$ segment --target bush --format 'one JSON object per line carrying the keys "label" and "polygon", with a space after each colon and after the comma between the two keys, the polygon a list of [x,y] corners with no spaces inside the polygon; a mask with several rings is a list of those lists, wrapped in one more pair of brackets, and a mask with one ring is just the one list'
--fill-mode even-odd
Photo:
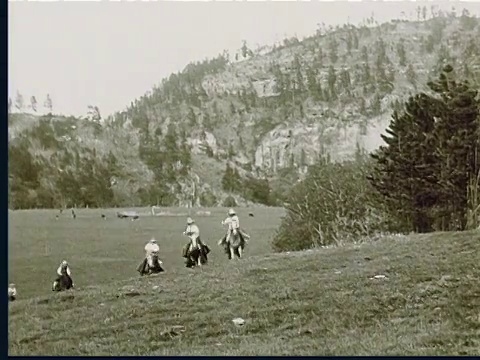
{"label": "bush", "polygon": [[229,196],[225,198],[222,204],[223,207],[236,207],[237,205],[235,198],[231,196]]}
{"label": "bush", "polygon": [[242,195],[245,199],[253,202],[258,203],[265,205],[270,206],[275,204],[274,198],[272,197],[271,190],[269,183],[267,179],[256,179],[250,176],[243,181]]}
{"label": "bush", "polygon": [[310,167],[306,179],[294,187],[288,197],[287,212],[273,241],[273,247],[275,251],[297,251],[319,246],[355,241],[363,237],[372,235],[379,231],[384,225],[383,213],[377,205],[375,194],[365,176],[368,170],[367,160],[363,158],[353,162],[348,162],[340,164],[324,163]]}
{"label": "bush", "polygon": [[200,200],[201,206],[208,207],[214,207],[217,203],[217,199],[215,195],[209,190],[202,192],[202,194],[200,196]]}

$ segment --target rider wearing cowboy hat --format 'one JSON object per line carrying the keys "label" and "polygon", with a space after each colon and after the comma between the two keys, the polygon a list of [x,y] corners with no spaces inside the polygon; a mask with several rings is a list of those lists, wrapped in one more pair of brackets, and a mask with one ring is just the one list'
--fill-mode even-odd
{"label": "rider wearing cowboy hat", "polygon": [[17,292],[16,288],[14,283],[10,283],[8,287],[8,297],[10,301],[12,301],[16,300]]}
{"label": "rider wearing cowboy hat", "polygon": [[191,243],[191,241],[193,241],[197,240],[198,244],[202,247],[207,247],[203,243],[200,238],[200,231],[198,226],[196,225],[194,220],[190,217],[188,217],[187,220],[186,224],[187,224],[186,228],[182,235],[184,235],[188,236],[191,240],[184,246],[183,251],[182,253],[183,257],[187,257],[188,250]]}
{"label": "rider wearing cowboy hat", "polygon": [[152,256],[155,254],[158,254],[159,250],[160,250],[156,240],[153,237],[145,246],[146,258],[150,267],[151,265],[153,268],[153,260]]}
{"label": "rider wearing cowboy hat", "polygon": [[[146,254],[144,259],[140,264],[137,269],[138,272],[143,275],[145,272],[147,265],[147,263],[150,267],[154,267],[153,260],[153,255],[158,254],[159,252],[159,246],[154,238],[153,238],[145,245],[144,249]],[[159,260],[158,259],[159,264],[157,265],[161,265],[161,261]]]}
{"label": "rider wearing cowboy hat", "polygon": [[[71,271],[68,262],[65,260],[63,260],[60,265],[57,269],[57,271],[56,271],[58,276],[62,276],[64,271],[67,276],[71,278]],[[72,278],[72,287],[74,287],[75,286]]]}
{"label": "rider wearing cowboy hat", "polygon": [[231,235],[236,235],[237,231],[241,239],[244,244],[246,243],[249,236],[240,229],[239,218],[233,208],[230,208],[228,212],[228,217],[222,221],[221,225],[228,225],[228,229],[226,235],[220,240],[218,244],[225,246],[225,251],[229,253],[227,245],[229,239]]}

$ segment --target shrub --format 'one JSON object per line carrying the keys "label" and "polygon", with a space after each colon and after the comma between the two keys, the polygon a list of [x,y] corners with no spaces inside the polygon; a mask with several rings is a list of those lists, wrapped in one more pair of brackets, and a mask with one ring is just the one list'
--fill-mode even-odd
{"label": "shrub", "polygon": [[227,196],[224,200],[222,204],[223,207],[236,207],[237,205],[235,198],[231,196]]}
{"label": "shrub", "polygon": [[381,229],[384,224],[383,214],[376,203],[374,191],[367,180],[365,175],[369,169],[365,157],[353,162],[337,163],[324,163],[310,167],[305,180],[293,187],[288,197],[287,212],[273,241],[273,247],[275,251],[297,251],[319,246],[355,241],[363,237],[372,235]]}
{"label": "shrub", "polygon": [[200,202],[202,206],[207,207],[214,207],[217,203],[217,199],[215,195],[209,190],[205,190],[207,191],[202,192],[200,196]]}

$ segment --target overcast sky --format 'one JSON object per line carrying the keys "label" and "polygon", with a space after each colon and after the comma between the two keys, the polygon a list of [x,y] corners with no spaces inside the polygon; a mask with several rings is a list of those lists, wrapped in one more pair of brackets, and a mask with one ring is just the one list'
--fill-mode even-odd
{"label": "overcast sky", "polygon": [[[51,94],[55,113],[84,115],[88,105],[97,105],[104,116],[123,109],[132,101],[146,92],[171,73],[182,70],[189,62],[215,56],[228,48],[231,54],[240,47],[243,39],[251,46],[269,44],[295,34],[300,38],[314,33],[319,23],[332,24],[352,23],[357,24],[374,13],[376,20],[380,22],[402,17],[402,12],[413,17],[417,6],[425,4],[418,2],[339,2],[253,2],[75,2],[9,2],[9,93],[12,98],[18,89],[27,101],[33,94],[42,105],[47,93]],[[448,11],[454,5],[459,13],[463,7],[469,9],[470,13],[480,16],[480,2],[430,2],[426,3],[428,10],[433,3]]]}

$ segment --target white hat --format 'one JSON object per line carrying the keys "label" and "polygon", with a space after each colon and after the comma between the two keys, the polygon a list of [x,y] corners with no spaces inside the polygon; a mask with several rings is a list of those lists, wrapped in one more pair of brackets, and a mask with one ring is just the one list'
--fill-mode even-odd
{"label": "white hat", "polygon": [[187,220],[187,224],[189,225],[194,223],[195,221],[190,217],[188,217]]}
{"label": "white hat", "polygon": [[150,241],[150,243],[156,243],[156,241],[153,237]]}
{"label": "white hat", "polygon": [[234,209],[232,208],[230,208],[228,212],[228,215],[235,215],[236,213]]}
{"label": "white hat", "polygon": [[61,264],[63,266],[69,265],[68,264],[66,260],[65,260],[63,260]]}

